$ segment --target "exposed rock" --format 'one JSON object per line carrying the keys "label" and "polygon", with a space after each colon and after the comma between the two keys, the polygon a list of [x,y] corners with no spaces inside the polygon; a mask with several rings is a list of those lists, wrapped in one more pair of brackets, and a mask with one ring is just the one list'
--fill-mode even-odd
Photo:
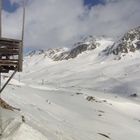
{"label": "exposed rock", "polygon": [[43,50],[36,50],[38,51],[34,50],[32,51],[27,55],[31,57],[36,54],[37,55],[43,54],[45,51]]}
{"label": "exposed rock", "polygon": [[11,110],[12,111],[16,110],[20,111],[20,109],[18,108],[16,108],[12,106],[7,103],[2,99],[0,97],[0,106],[4,109]]}
{"label": "exposed rock", "polygon": [[83,95],[83,93],[81,93],[77,92],[76,95]]}
{"label": "exposed rock", "polygon": [[107,138],[109,139],[111,138],[107,135],[102,133],[98,133],[98,134]]}
{"label": "exposed rock", "polygon": [[43,50],[34,51],[30,52],[27,56],[33,57],[31,56],[36,55],[43,55],[45,57],[47,56],[48,57],[54,60],[54,61],[58,61],[71,59],[75,58],[80,54],[86,51],[95,49],[95,48],[99,47],[99,43],[97,43],[97,40],[91,36],[88,37],[83,39],[81,42],[75,43],[72,49],[64,48],[59,48],[49,49],[45,51]]}
{"label": "exposed rock", "polygon": [[96,101],[96,99],[92,96],[88,96],[86,99],[89,101]]}
{"label": "exposed rock", "polygon": [[137,97],[139,96],[135,93],[133,94],[131,94],[130,97]]}
{"label": "exposed rock", "polygon": [[126,54],[130,52],[135,52],[135,51],[140,49],[140,26],[136,28],[131,30],[124,35],[120,40],[115,43],[110,47],[106,48],[103,52],[104,53],[107,55],[110,55],[111,54],[119,56],[120,59],[122,56],[126,56],[123,54]]}
{"label": "exposed rock", "polygon": [[52,59],[56,61],[62,60],[66,60],[70,59],[75,58],[80,54],[83,52],[87,51],[88,50],[92,50],[99,46],[99,45],[93,37],[92,40],[86,42],[85,39],[83,42],[79,42],[75,44],[74,43],[74,48],[65,52],[60,53],[59,55],[55,55]]}
{"label": "exposed rock", "polygon": [[98,110],[98,112],[102,113],[106,113],[104,111],[100,110]]}

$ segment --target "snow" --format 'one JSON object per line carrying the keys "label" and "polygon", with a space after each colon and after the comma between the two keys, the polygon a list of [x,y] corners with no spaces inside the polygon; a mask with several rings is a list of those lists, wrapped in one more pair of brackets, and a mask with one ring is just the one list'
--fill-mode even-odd
{"label": "snow", "polygon": [[11,129],[16,129],[14,131],[16,132],[11,132],[14,134],[10,134],[10,137],[7,137],[7,135],[4,139],[4,137],[0,140],[26,140],[24,139],[29,140],[46,140],[48,139],[36,130],[29,126],[25,124],[17,124],[19,125],[15,127],[17,128],[13,128],[13,127],[12,125]]}
{"label": "snow", "polygon": [[[107,135],[112,140],[140,140],[140,103],[139,105],[140,97],[140,90],[139,86],[140,76],[140,57],[139,52],[134,53],[131,57],[129,55],[119,61],[110,59],[101,58],[98,54],[106,47],[113,42],[109,40],[100,40],[98,42],[102,45],[94,50],[84,52],[74,59],[66,60],[55,62],[47,57],[43,57],[43,55],[26,56],[24,63],[24,71],[21,75],[20,82],[18,82],[18,74],[15,78],[12,83],[8,85],[2,96],[10,104],[21,109],[21,111],[9,125],[10,129],[15,129],[14,133],[10,133],[6,138],[3,134],[2,140],[20,140],[24,139],[31,140],[93,140],[107,140],[108,138],[100,134]],[[21,120],[21,114],[25,116],[25,124]],[[136,93],[138,97],[132,97],[129,95]],[[8,134],[8,131],[4,132]],[[91,100],[87,99],[91,98]]]}

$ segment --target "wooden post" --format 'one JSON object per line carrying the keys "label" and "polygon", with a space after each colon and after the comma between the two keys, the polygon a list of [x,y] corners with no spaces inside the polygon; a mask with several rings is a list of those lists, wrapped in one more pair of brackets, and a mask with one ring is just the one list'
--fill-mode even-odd
{"label": "wooden post", "polygon": [[8,84],[11,79],[13,78],[17,71],[18,70],[15,70],[6,82],[0,90],[0,95],[4,89]]}
{"label": "wooden post", "polygon": [[22,71],[23,57],[23,49],[24,41],[24,37],[25,23],[25,0],[23,0],[23,15],[22,28],[22,34],[21,39],[22,41],[19,52],[20,59],[19,60],[19,67],[18,71],[21,72]]}
{"label": "wooden post", "polygon": [[[2,36],[2,0],[0,0],[0,40]],[[1,72],[0,74],[0,90],[1,88]],[[1,95],[0,97],[1,99]],[[0,45],[0,47],[1,47],[1,46]]]}
{"label": "wooden post", "polygon": [[22,41],[24,41],[24,34],[25,22],[25,0],[23,0],[23,15],[22,28]]}
{"label": "wooden post", "polygon": [[[0,40],[2,36],[2,0],[0,0]],[[0,136],[2,136],[2,128],[3,130],[2,125],[2,117],[1,106],[0,108]],[[0,91],[1,89],[1,80],[2,76],[1,78],[1,72],[0,75]],[[0,94],[0,100],[1,98],[1,92]],[[1,47],[1,46],[0,45],[0,47]]]}
{"label": "wooden post", "polygon": [[2,0],[0,0],[0,39],[2,35]]}

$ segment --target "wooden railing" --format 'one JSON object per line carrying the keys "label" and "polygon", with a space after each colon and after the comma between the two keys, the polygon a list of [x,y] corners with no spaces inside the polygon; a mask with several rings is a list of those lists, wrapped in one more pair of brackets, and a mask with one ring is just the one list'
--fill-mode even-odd
{"label": "wooden railing", "polygon": [[0,38],[0,72],[2,73],[9,72],[11,70],[18,70],[16,71],[21,72],[22,70],[23,57],[22,54],[23,53],[22,50],[22,44],[23,44],[21,40],[12,39],[6,38]]}

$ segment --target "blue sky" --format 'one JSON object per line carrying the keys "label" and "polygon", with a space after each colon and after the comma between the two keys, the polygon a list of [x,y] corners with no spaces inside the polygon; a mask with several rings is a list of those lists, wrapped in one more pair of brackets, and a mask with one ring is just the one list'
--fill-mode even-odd
{"label": "blue sky", "polygon": [[3,6],[4,10],[8,11],[9,12],[13,12],[18,8],[18,4],[14,3],[15,4],[11,5],[10,0],[3,0]]}
{"label": "blue sky", "polygon": [[101,0],[84,0],[84,5],[86,5],[90,8],[95,5],[102,4],[103,4],[103,1]]}
{"label": "blue sky", "polygon": [[[18,8],[18,4],[14,3],[13,6],[10,2],[10,0],[3,0],[3,6],[4,10],[8,11],[9,12],[13,12]],[[90,8],[95,5],[103,3],[102,0],[84,0],[84,5],[88,6]]]}

